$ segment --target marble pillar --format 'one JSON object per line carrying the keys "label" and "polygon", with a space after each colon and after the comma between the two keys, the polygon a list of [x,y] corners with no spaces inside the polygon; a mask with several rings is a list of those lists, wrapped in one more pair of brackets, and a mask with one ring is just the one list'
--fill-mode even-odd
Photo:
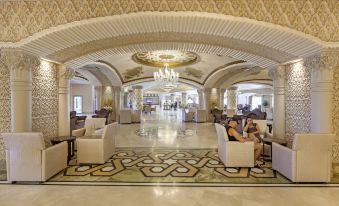
{"label": "marble pillar", "polygon": [[197,91],[199,100],[199,109],[204,109],[204,91],[202,89],[198,89]]}
{"label": "marble pillar", "polygon": [[122,109],[121,105],[122,101],[121,102],[121,97],[123,96],[122,94],[121,87],[116,86],[112,89],[114,89],[114,103],[115,109],[114,107],[115,113],[115,120],[118,121],[119,119],[119,115],[121,107]]}
{"label": "marble pillar", "polygon": [[232,109],[236,110],[237,108],[237,88],[235,87],[231,87],[227,89],[227,109]]}
{"label": "marble pillar", "polygon": [[206,111],[206,118],[207,122],[210,122],[212,118],[211,117],[210,113],[211,105],[211,97],[212,89],[210,88],[205,88],[204,91],[204,108]]}
{"label": "marble pillar", "polygon": [[[315,55],[304,59],[304,64],[306,68],[312,70],[311,77],[311,132],[320,133],[332,133],[333,131],[332,116],[333,106],[332,102],[333,98],[333,74],[335,63],[331,60],[325,56]],[[335,58],[339,58],[338,56]]]}
{"label": "marble pillar", "polygon": [[75,76],[75,71],[72,69],[67,68],[63,65],[58,65],[57,69],[58,71],[59,82],[58,93],[58,105],[59,103],[58,110],[58,135],[61,136],[65,136],[70,135],[70,116],[69,118],[70,110],[70,79]]}
{"label": "marble pillar", "polygon": [[132,86],[133,92],[133,109],[136,110],[142,110],[143,104],[143,93],[142,91],[143,87],[139,85],[135,85],[137,86]]}
{"label": "marble pillar", "polygon": [[222,88],[220,89],[219,102],[219,107],[222,109],[224,109],[224,103],[225,105],[224,100],[224,95],[226,91],[226,89]]}
{"label": "marble pillar", "polygon": [[187,103],[187,93],[183,92],[181,96],[181,104],[184,106],[182,107],[186,107]]}
{"label": "marble pillar", "polygon": [[273,125],[273,134],[274,138],[285,139],[285,67],[284,65],[280,65],[275,69],[270,70],[269,73],[273,80],[274,94],[274,98]]}
{"label": "marble pillar", "polygon": [[36,57],[32,55],[19,50],[9,49],[7,50],[1,50],[0,60],[2,64],[6,66],[10,70],[11,92],[11,132],[25,132],[32,131],[32,68],[40,66],[40,60]]}

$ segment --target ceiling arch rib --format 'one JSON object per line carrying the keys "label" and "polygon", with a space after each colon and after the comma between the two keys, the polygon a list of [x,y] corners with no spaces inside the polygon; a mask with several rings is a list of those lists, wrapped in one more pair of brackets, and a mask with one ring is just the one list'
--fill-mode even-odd
{"label": "ceiling arch rib", "polygon": [[228,56],[236,59],[240,59],[265,68],[269,68],[276,67],[278,63],[269,59],[259,56],[252,54],[234,50],[226,48],[219,47],[211,45],[196,44],[192,43],[162,42],[159,43],[150,43],[129,45],[121,47],[104,50],[97,51],[71,60],[64,63],[69,67],[75,68],[79,68],[89,63],[104,59],[107,57],[114,55],[119,55],[127,53],[133,53],[145,51],[160,50],[166,49],[169,50],[178,50],[193,51],[203,53],[216,54],[224,56]]}
{"label": "ceiling arch rib", "polygon": [[214,37],[220,37],[238,40],[247,43],[248,45],[255,44],[261,45],[290,55],[300,57],[309,55],[319,51],[322,47],[322,42],[313,37],[297,31],[269,23],[238,17],[229,16],[225,15],[200,12],[140,12],[115,16],[105,17],[75,22],[44,31],[44,35],[38,35],[29,39],[29,41],[20,44],[21,48],[35,53],[41,56],[47,56],[64,49],[69,48],[75,45],[85,44],[91,41],[115,37],[126,36],[133,34],[158,33],[168,32],[172,33],[189,34],[202,34]]}

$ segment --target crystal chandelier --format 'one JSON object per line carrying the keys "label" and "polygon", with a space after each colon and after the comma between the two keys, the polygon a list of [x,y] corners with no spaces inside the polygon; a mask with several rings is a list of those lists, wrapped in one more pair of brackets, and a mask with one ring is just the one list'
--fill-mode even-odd
{"label": "crystal chandelier", "polygon": [[177,85],[179,80],[179,74],[178,72],[174,72],[173,69],[171,69],[169,68],[167,63],[165,63],[164,66],[164,68],[160,68],[158,72],[154,72],[154,80],[160,84],[165,91],[169,91],[173,89],[178,86]]}

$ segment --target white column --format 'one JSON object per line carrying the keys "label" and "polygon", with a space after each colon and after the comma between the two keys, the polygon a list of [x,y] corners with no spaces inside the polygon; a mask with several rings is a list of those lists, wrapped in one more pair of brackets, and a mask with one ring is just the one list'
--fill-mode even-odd
{"label": "white column", "polygon": [[235,109],[236,111],[237,107],[237,89],[236,87],[232,87],[227,89],[227,109]]}
{"label": "white column", "polygon": [[339,62],[338,57],[339,59],[338,53],[334,53],[334,55],[329,52],[325,51],[321,53],[321,56],[317,55],[309,57],[304,59],[304,64],[307,68],[312,70],[311,77],[311,132],[318,133],[332,133],[333,131],[332,115],[333,109],[333,73],[336,66],[338,66]]}
{"label": "white column", "polygon": [[206,118],[207,122],[210,122],[211,120],[210,110],[211,108],[211,88],[205,88],[204,91],[204,107],[206,111]]}
{"label": "white column", "polygon": [[285,66],[281,65],[276,68],[277,69],[270,70],[270,75],[273,79],[274,95],[274,102],[273,121],[273,134],[274,138],[285,139]]}
{"label": "white column", "polygon": [[143,87],[139,85],[137,85],[132,87],[133,89],[133,94],[134,92],[133,97],[134,95],[133,108],[135,110],[142,110],[143,104],[143,95],[142,91]]}
{"label": "white column", "polygon": [[199,100],[199,107],[200,109],[204,109],[204,91],[202,89],[198,89],[197,91]]}
{"label": "white column", "polygon": [[181,96],[182,97],[181,100],[181,104],[185,107],[186,107],[187,101],[187,93],[183,92]]}
{"label": "white column", "polygon": [[11,132],[25,132],[32,131],[32,68],[40,65],[40,60],[36,57],[32,55],[26,53],[19,50],[14,50],[11,49],[7,50],[2,50],[0,56],[0,62],[4,65],[8,67],[11,72]]}
{"label": "white column", "polygon": [[121,87],[114,87],[114,97],[115,113],[115,120],[118,121],[119,121],[119,116],[122,100],[121,102],[121,97],[124,95],[121,95]]}
{"label": "white column", "polygon": [[70,115],[69,117],[70,111],[70,80],[74,75],[74,70],[72,69],[67,68],[63,65],[58,65],[59,88],[59,94],[58,92],[59,98],[58,113],[58,135],[61,136],[65,136],[70,135]]}
{"label": "white column", "polygon": [[222,109],[224,109],[224,96],[226,89],[222,88],[220,88],[219,104],[219,107]]}

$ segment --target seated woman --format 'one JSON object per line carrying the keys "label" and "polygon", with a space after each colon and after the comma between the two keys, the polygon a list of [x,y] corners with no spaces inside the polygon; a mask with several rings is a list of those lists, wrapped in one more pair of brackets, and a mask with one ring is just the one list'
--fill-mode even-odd
{"label": "seated woman", "polygon": [[245,122],[245,125],[243,129],[244,132],[248,133],[248,137],[259,143],[263,141],[262,140],[260,136],[261,130],[258,124],[254,123],[252,118],[248,117]]}
{"label": "seated woman", "polygon": [[[256,142],[255,142],[253,137],[243,138],[236,130],[236,128],[238,124],[236,119],[231,119],[228,121],[228,125],[227,128],[226,128],[229,139],[229,141],[236,141],[243,142],[250,141],[254,141],[254,162],[256,163],[256,160],[259,160],[261,154],[262,146],[260,143]],[[258,166],[258,164],[256,164],[254,165]]]}

